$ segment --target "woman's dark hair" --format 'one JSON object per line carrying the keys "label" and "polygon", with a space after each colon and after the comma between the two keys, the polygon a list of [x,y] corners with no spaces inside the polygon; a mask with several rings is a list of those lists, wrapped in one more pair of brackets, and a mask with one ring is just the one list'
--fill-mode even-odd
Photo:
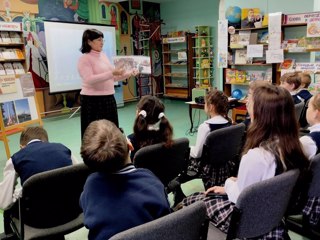
{"label": "woman's dark hair", "polygon": [[82,39],[82,45],[80,49],[81,52],[83,53],[87,53],[91,51],[91,47],[88,43],[88,40],[92,41],[101,37],[104,38],[104,36],[102,32],[98,30],[94,29],[88,29],[84,31]]}
{"label": "woman's dark hair", "polygon": [[[133,129],[137,142],[137,144],[140,148],[146,146],[161,142],[165,143],[165,146],[169,147],[172,145],[173,129],[171,125],[165,115],[159,113],[164,113],[165,107],[161,101],[157,97],[153,96],[143,96],[137,105],[138,114],[135,120]],[[159,121],[159,129],[150,129],[150,126],[156,125]],[[143,109],[146,113],[146,116],[139,114]]]}

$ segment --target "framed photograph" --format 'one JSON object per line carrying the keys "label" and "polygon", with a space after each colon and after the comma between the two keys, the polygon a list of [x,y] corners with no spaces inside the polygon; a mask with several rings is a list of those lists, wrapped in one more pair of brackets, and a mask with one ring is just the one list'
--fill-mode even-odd
{"label": "framed photograph", "polygon": [[129,0],[129,7],[130,13],[133,13],[131,14],[135,13],[142,14],[142,0]]}

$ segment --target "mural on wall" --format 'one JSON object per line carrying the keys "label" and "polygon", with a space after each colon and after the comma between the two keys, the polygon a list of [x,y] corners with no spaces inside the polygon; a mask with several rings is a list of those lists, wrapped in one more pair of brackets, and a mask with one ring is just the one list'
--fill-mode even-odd
{"label": "mural on wall", "polygon": [[[41,88],[48,87],[48,73],[46,57],[46,51],[43,44],[40,40],[36,31],[36,23],[42,23],[44,18],[35,17],[31,18],[29,13],[24,13],[24,17],[22,19],[24,36],[26,41],[25,49],[26,53],[26,65],[27,71],[31,72],[33,78],[34,84],[36,88]],[[44,38],[43,41],[44,43]]]}

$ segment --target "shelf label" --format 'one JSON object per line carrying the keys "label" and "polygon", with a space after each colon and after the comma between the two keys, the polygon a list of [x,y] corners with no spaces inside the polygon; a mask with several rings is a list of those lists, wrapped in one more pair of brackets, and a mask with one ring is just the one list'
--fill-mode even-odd
{"label": "shelf label", "polygon": [[21,24],[22,23],[14,22],[9,23],[7,22],[0,22],[0,31],[22,31]]}
{"label": "shelf label", "polygon": [[320,12],[310,12],[310,13],[292,14],[290,14],[284,15],[284,19],[283,24],[289,24],[287,25],[293,24],[291,25],[298,24],[303,24],[307,23],[309,18],[311,18],[320,17]]}
{"label": "shelf label", "polygon": [[185,42],[186,40],[186,38],[184,37],[176,37],[172,38],[163,38],[163,43],[174,43]]}

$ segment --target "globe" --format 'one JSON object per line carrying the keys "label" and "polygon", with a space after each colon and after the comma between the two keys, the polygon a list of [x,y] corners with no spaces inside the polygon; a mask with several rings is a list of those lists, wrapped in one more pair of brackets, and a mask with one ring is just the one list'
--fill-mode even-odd
{"label": "globe", "polygon": [[231,23],[234,24],[240,23],[241,19],[241,8],[237,6],[231,6],[227,8],[226,13],[225,15],[227,20]]}
{"label": "globe", "polygon": [[243,96],[242,91],[240,89],[236,89],[232,91],[232,97],[238,99],[236,100],[240,100]]}

